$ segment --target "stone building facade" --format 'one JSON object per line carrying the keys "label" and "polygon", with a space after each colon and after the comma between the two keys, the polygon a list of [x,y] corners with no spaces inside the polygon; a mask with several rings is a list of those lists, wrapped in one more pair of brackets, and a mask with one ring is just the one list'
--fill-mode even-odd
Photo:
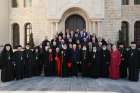
{"label": "stone building facade", "polygon": [[75,20],[79,20],[81,19],[87,32],[94,33],[99,37],[103,37],[108,40],[109,40],[113,43],[115,43],[118,41],[120,33],[125,44],[130,44],[131,41],[136,41],[139,46],[140,44],[140,4],[139,0],[3,0],[2,4],[7,2],[7,7],[5,7],[7,12],[5,13],[6,17],[5,19],[1,18],[1,19],[6,20],[7,24],[5,26],[3,23],[5,29],[3,29],[0,25],[1,31],[5,30],[5,33],[1,34],[1,40],[7,40],[1,43],[1,44],[5,42],[9,42],[14,45],[20,44],[24,46],[27,41],[28,43],[29,35],[32,31],[34,39],[36,45],[39,45],[41,42],[47,36],[50,40],[54,37],[56,33],[61,31],[65,33],[66,27],[66,22],[71,23],[67,20],[70,19],[74,22],[74,17],[73,19],[72,15],[75,15]]}

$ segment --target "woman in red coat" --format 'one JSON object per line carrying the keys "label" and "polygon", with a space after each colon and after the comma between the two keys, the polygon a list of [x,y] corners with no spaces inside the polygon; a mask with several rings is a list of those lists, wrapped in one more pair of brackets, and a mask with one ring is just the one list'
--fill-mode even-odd
{"label": "woman in red coat", "polygon": [[109,68],[109,77],[112,79],[119,79],[120,78],[120,74],[119,70],[120,66],[119,68],[121,60],[121,56],[119,51],[116,46],[117,45],[113,45],[112,47],[111,54],[111,60]]}

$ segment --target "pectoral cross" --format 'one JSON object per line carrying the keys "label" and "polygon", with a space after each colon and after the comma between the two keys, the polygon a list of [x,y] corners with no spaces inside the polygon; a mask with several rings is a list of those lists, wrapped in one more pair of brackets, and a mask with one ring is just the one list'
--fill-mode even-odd
{"label": "pectoral cross", "polygon": [[86,59],[86,54],[84,52],[84,59]]}
{"label": "pectoral cross", "polygon": [[12,58],[9,56],[8,59],[9,60]]}
{"label": "pectoral cross", "polygon": [[122,53],[121,56],[122,58]]}
{"label": "pectoral cross", "polygon": [[23,58],[21,55],[21,60],[22,62]]}
{"label": "pectoral cross", "polygon": [[93,57],[95,60],[96,55],[95,57],[95,53]]}
{"label": "pectoral cross", "polygon": [[38,60],[38,56],[36,56],[36,60]]}
{"label": "pectoral cross", "polygon": [[131,56],[133,56],[133,52],[132,51]]}
{"label": "pectoral cross", "polygon": [[27,53],[27,58],[29,58],[29,55]]}

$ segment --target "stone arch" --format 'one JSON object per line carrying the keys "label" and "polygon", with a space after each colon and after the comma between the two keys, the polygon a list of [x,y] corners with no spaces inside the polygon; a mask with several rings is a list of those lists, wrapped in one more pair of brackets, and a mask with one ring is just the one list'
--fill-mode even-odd
{"label": "stone arch", "polygon": [[11,3],[12,8],[17,8],[18,6],[18,0],[12,0]]}
{"label": "stone arch", "polygon": [[25,35],[24,40],[24,44],[25,46],[28,42],[29,43],[30,34],[32,33],[32,24],[30,22],[26,22],[28,23],[25,23],[24,28],[24,37]]}
{"label": "stone arch", "polygon": [[89,17],[87,13],[85,12],[86,11],[81,8],[77,7],[72,7],[68,9],[63,13],[63,14],[60,21],[60,26],[63,28],[60,30],[65,29],[65,22],[69,16],[74,15],[78,15],[82,17],[85,21],[86,25],[86,29],[88,30],[89,26],[89,22],[88,24],[89,20],[88,21]]}
{"label": "stone arch", "polygon": [[13,48],[17,48],[15,47],[18,46],[20,43],[20,27],[18,23],[13,23],[12,26],[12,42]]}
{"label": "stone arch", "polygon": [[129,45],[129,22],[127,21],[122,21],[121,26],[121,31],[122,41],[126,47],[127,46]]}
{"label": "stone arch", "polygon": [[140,46],[140,20],[139,20],[135,22],[134,27],[134,40],[139,48]]}
{"label": "stone arch", "polygon": [[70,29],[76,31],[76,29],[82,30],[86,28],[86,26],[85,19],[79,15],[75,14],[71,15],[66,19],[65,24],[65,29]]}

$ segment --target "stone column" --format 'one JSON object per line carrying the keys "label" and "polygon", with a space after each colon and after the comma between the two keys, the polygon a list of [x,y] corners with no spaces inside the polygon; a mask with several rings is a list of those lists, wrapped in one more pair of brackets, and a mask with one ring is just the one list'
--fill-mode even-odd
{"label": "stone column", "polygon": [[9,25],[9,29],[10,27],[9,32],[10,30],[9,35],[9,38],[10,44],[14,45],[13,44],[13,26],[11,22]]}
{"label": "stone column", "polygon": [[132,22],[131,24],[130,22],[129,31],[129,45],[133,40],[134,42],[134,22]]}
{"label": "stone column", "polygon": [[25,33],[24,24],[22,22],[20,25],[20,30],[19,28],[20,34],[20,45],[24,46],[25,42]]}
{"label": "stone column", "polygon": [[129,5],[134,5],[134,0],[129,0]]}
{"label": "stone column", "polygon": [[96,34],[96,21],[93,21],[92,24],[92,33]]}
{"label": "stone column", "polygon": [[98,28],[97,32],[97,36],[100,37],[102,37],[102,23],[103,22],[99,21],[97,23],[97,28]]}
{"label": "stone column", "polygon": [[51,22],[51,27],[50,36],[49,34],[50,39],[53,39],[54,31],[54,22]]}
{"label": "stone column", "polygon": [[87,31],[90,33],[92,33],[92,21],[89,20],[88,24],[89,24],[88,28],[89,27]]}
{"label": "stone column", "polygon": [[100,34],[100,29],[101,31],[100,26],[100,22],[98,20],[97,25],[97,35],[99,38]]}
{"label": "stone column", "polygon": [[55,29],[54,36],[57,34],[58,30],[58,22],[55,22]]}

